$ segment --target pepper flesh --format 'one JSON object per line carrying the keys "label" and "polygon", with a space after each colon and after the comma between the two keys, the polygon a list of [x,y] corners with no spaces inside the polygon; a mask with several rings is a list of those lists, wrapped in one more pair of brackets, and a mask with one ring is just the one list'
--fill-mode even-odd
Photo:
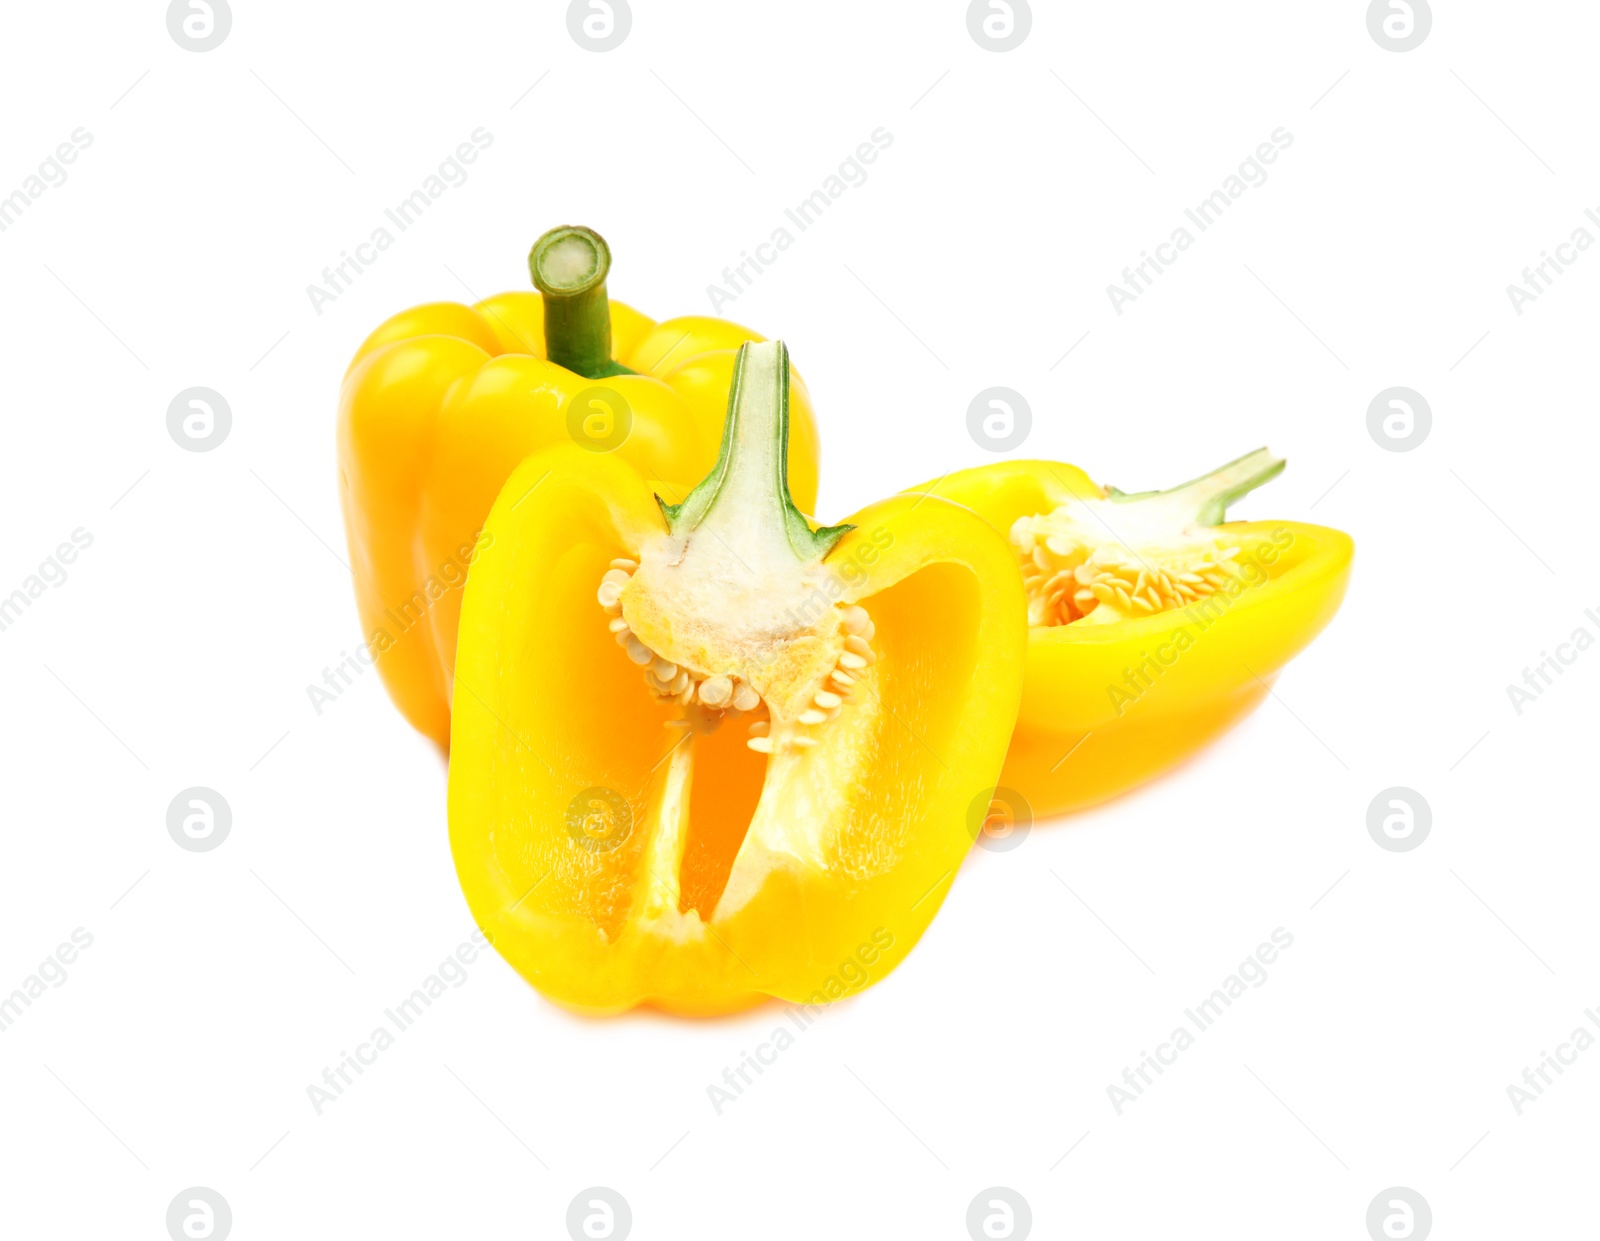
{"label": "pepper flesh", "polygon": [[[1052,602],[1036,585],[1044,573],[1034,561],[1022,561],[1034,588],[1023,700],[1001,783],[1020,794],[1034,815],[1044,816],[1084,808],[1115,796],[1174,768],[1261,703],[1284,665],[1309,644],[1334,616],[1346,591],[1353,551],[1351,538],[1336,529],[1294,522],[1221,522],[1227,502],[1281,470],[1263,451],[1172,492],[1130,497],[1098,485],[1076,466],[1039,460],[1007,461],[952,474],[912,492],[935,495],[969,506],[1018,544],[1051,532],[1043,515],[1061,514],[1083,530],[1098,530],[1107,553],[1086,572],[1073,570],[1075,591]],[[1197,588],[1192,602],[1174,593],[1177,606],[1135,607],[1129,588],[1146,572],[1145,599],[1155,603],[1163,592],[1147,580],[1162,568],[1163,553],[1181,549],[1185,555],[1209,555],[1221,567]],[[1137,502],[1186,492],[1196,521],[1175,527],[1164,542],[1151,524],[1133,516]],[[1123,597],[1082,599],[1086,614],[1072,616],[1086,577],[1114,562],[1126,568]]]}
{"label": "pepper flesh", "polygon": [[[610,1013],[644,1003],[683,1013],[729,1012],[770,995],[811,1005],[838,999],[878,980],[904,957],[933,916],[987,811],[1019,700],[1027,614],[1013,552],[977,515],[943,500],[900,495],[862,509],[846,526],[814,530],[788,500],[771,434],[781,346],[746,345],[717,467],[683,501],[668,505],[628,463],[566,446],[530,458],[511,476],[485,526],[487,539],[464,594],[450,782],[450,833],[459,877],[476,920],[499,951],[544,994],[575,1009]],[[706,682],[717,676],[751,692],[750,711],[707,712],[693,690],[669,696],[639,676],[659,659]],[[805,723],[827,680],[862,632],[872,634],[837,716]],[[643,661],[630,658],[629,640],[648,647]]]}
{"label": "pepper flesh", "polygon": [[[715,462],[737,347],[761,336],[726,320],[691,315],[657,323],[621,302],[606,300],[603,263],[581,299],[549,299],[549,294],[507,291],[474,304],[430,303],[401,312],[380,325],[357,350],[342,385],[338,430],[341,495],[362,629],[388,691],[406,719],[443,749],[449,748],[452,681],[463,579],[481,542],[480,528],[508,476],[527,455],[561,443],[587,441],[594,454],[603,453],[621,423],[613,393],[626,404],[632,426],[613,454],[670,488],[685,489]],[[815,504],[819,442],[808,393],[795,376],[789,466],[796,499],[807,511]],[[605,246],[590,230],[558,229],[542,237],[531,259],[539,280],[538,257],[560,241],[552,262],[566,261],[576,234]],[[590,368],[585,375],[546,359],[552,343],[558,355]],[[547,300],[562,316],[560,330],[546,331]],[[569,314],[573,300],[583,300],[586,317]],[[597,339],[603,336],[605,357],[597,361]]]}

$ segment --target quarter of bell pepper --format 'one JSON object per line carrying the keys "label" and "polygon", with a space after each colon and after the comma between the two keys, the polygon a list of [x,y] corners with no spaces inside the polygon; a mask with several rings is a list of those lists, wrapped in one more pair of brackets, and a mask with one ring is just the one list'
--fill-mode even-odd
{"label": "quarter of bell pepper", "polygon": [[734,1010],[768,995],[812,1005],[838,999],[878,980],[901,960],[929,923],[987,815],[1021,694],[1027,608],[1014,552],[976,513],[936,497],[893,496],[830,528],[814,529],[791,500],[784,462],[791,415],[787,352],[780,343],[741,346],[718,459],[698,486],[671,502],[630,462],[565,445],[529,458],[512,474],[484,525],[485,538],[465,590],[458,650],[449,792],[450,839],[460,881],[476,921],[500,953],[547,997],[580,1010],[611,1013],[644,1003],[688,1014]]}
{"label": "quarter of bell pepper", "polygon": [[[606,295],[610,250],[598,233],[564,226],[541,236],[528,260],[537,292],[506,292],[469,306],[447,302],[424,304],[396,315],[377,328],[358,349],[342,385],[338,431],[341,496],[363,633],[391,696],[411,725],[448,749],[451,681],[462,586],[484,519],[510,472],[529,454],[559,443],[578,443],[592,455],[612,453],[652,478],[686,486],[703,475],[715,459],[737,346],[762,337],[726,320],[691,316],[656,322]],[[793,397],[794,433],[788,462],[796,499],[809,511],[816,497],[818,438],[808,396],[797,377]]]}
{"label": "quarter of bell pepper", "polygon": [[1331,528],[1286,521],[1222,523],[1228,504],[1281,472],[1284,463],[1263,449],[1171,491],[1131,495],[1098,485],[1076,466],[1037,460],[1006,461],[951,474],[912,492],[941,496],[971,507],[1011,539],[1029,595],[1030,631],[1023,702],[1000,785],[1019,794],[1026,810],[1042,817],[1099,803],[1169,770],[1229,728],[1263,700],[1283,666],[1314,639],[1337,611],[1346,590],[1353,552],[1350,536]]}

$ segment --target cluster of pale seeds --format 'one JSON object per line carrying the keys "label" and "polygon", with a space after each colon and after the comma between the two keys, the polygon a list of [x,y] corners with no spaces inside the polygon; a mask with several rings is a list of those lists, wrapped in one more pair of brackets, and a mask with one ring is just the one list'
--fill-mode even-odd
{"label": "cluster of pale seeds", "polygon": [[1022,571],[1028,599],[1030,625],[1063,625],[1082,620],[1103,604],[1129,618],[1184,607],[1223,588],[1234,573],[1230,562],[1239,555],[1239,547],[1198,549],[1182,570],[1149,566],[1120,545],[1104,544],[1093,549],[1053,536],[1022,549]]}
{"label": "cluster of pale seeds", "polygon": [[[639,564],[630,558],[613,559],[600,584],[596,598],[610,619],[608,628],[631,661],[642,668],[645,682],[657,698],[687,708],[697,706],[717,716],[730,709],[743,714],[767,714],[766,703],[752,685],[736,677],[699,671],[673,662],[655,653],[632,632],[621,614],[620,596]],[[870,643],[876,629],[865,609],[852,604],[843,609],[842,622],[846,631],[844,650],[808,709],[799,714],[798,725],[812,729],[837,718],[850,698],[860,672],[876,661]],[[747,744],[752,750],[772,754],[774,747],[769,718],[756,718],[750,723]],[[817,739],[798,729],[787,739],[802,749],[817,745]]]}

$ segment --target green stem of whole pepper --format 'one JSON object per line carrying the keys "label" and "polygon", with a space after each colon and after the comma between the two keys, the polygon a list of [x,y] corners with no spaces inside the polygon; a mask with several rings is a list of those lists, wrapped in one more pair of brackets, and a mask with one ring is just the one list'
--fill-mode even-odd
{"label": "green stem of whole pepper", "polygon": [[543,296],[547,360],[589,379],[635,373],[612,359],[609,307],[606,282],[611,260],[608,244],[597,232],[582,226],[561,226],[545,233],[533,244],[528,261],[533,282]]}

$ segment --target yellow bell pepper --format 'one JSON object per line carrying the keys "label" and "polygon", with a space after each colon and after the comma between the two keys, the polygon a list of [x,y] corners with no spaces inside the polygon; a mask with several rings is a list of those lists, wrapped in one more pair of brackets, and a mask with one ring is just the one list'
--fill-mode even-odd
{"label": "yellow bell pepper", "polygon": [[[362,628],[388,690],[407,720],[443,748],[449,746],[451,685],[462,584],[489,509],[512,470],[529,454],[560,443],[578,443],[593,456],[613,453],[649,477],[685,487],[701,477],[715,460],[737,347],[760,336],[725,320],[691,316],[656,322],[606,295],[609,247],[590,229],[566,227],[541,236],[528,259],[538,293],[506,292],[475,304],[431,303],[401,312],[378,327],[359,348],[342,385],[338,430],[341,495]],[[797,501],[809,511],[816,499],[819,442],[808,396],[797,376],[793,397],[794,432],[788,465]]]}
{"label": "yellow bell pepper", "polygon": [[583,1011],[616,1012],[642,1003],[691,1014],[730,1011],[770,995],[810,1005],[838,999],[878,980],[905,956],[931,919],[987,815],[1021,694],[1027,608],[1014,552],[973,512],[935,497],[897,496],[865,508],[844,525],[815,530],[792,503],[783,464],[790,419],[788,354],[781,343],[741,347],[718,460],[680,504],[657,497],[646,474],[625,460],[565,446],[529,458],[512,474],[488,518],[462,607],[449,784],[450,839],[460,881],[475,919],[500,953],[547,997]]}
{"label": "yellow bell pepper", "polygon": [[1024,573],[1030,625],[1024,696],[1001,783],[1023,799],[1010,811],[1050,815],[1099,803],[1167,771],[1226,730],[1261,702],[1283,666],[1323,629],[1344,599],[1353,552],[1352,540],[1339,530],[1292,522],[1221,523],[1229,503],[1279,473],[1284,463],[1262,449],[1173,491],[1130,495],[1098,485],[1076,466],[1037,460],[1008,461],[951,474],[914,490],[968,505],[1009,537]]}

